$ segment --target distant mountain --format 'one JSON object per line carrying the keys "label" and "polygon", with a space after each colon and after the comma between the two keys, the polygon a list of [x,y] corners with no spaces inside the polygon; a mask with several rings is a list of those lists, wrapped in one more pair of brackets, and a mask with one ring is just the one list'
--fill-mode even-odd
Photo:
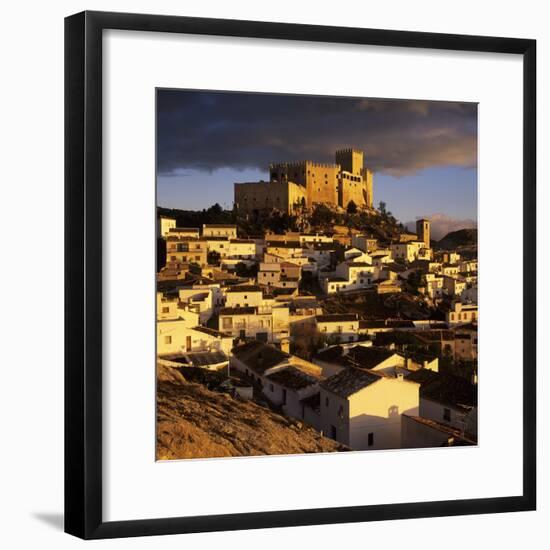
{"label": "distant mountain", "polygon": [[436,249],[454,249],[460,247],[477,245],[478,233],[476,227],[471,229],[462,229],[455,231],[449,233],[436,243],[435,242]]}

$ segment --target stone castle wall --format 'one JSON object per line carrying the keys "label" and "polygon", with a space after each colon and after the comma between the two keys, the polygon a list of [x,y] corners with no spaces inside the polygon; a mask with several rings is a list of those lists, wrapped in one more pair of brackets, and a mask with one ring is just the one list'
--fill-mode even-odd
{"label": "stone castle wall", "polygon": [[294,209],[294,205],[302,205],[302,199],[306,201],[306,191],[304,187],[291,182],[254,182],[250,183],[235,183],[234,187],[235,207],[242,213],[251,213],[255,211],[270,210],[278,210],[291,214]]}
{"label": "stone castle wall", "polygon": [[240,211],[248,213],[258,210],[276,209],[290,213],[294,210],[294,205],[304,199],[306,207],[311,208],[314,204],[321,203],[346,208],[349,202],[353,201],[359,207],[365,206],[372,207],[373,201],[373,174],[363,164],[363,152],[355,149],[343,149],[335,153],[336,163],[317,163],[310,161],[283,163],[274,163],[269,166],[270,182],[235,183],[235,207]]}

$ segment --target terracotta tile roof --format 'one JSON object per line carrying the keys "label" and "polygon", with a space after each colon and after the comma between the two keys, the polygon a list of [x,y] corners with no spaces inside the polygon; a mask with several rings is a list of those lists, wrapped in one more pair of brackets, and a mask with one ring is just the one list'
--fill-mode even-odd
{"label": "terracotta tile roof", "polygon": [[477,387],[464,378],[450,374],[438,373],[425,369],[421,369],[410,374],[406,380],[417,382],[421,384],[420,395],[422,397],[453,408],[465,409],[477,405]]}
{"label": "terracotta tile roof", "polygon": [[262,290],[259,286],[253,285],[235,285],[225,290],[228,293],[251,292],[262,292]]}
{"label": "terracotta tile roof", "polygon": [[299,390],[316,383],[319,380],[311,376],[292,366],[277,371],[267,376],[268,380],[279,385],[289,389]]}
{"label": "terracotta tile roof", "polygon": [[256,313],[256,308],[252,307],[226,307],[220,309],[219,316],[232,315],[248,315]]}
{"label": "terracotta tile roof", "polygon": [[316,316],[316,320],[321,323],[328,322],[350,322],[359,320],[357,314],[325,314]]}
{"label": "terracotta tile roof", "polygon": [[370,371],[353,368],[348,368],[335,375],[323,380],[319,385],[324,389],[342,398],[346,398],[380,380],[383,377]]}
{"label": "terracotta tile roof", "polygon": [[290,356],[274,347],[257,341],[252,341],[232,349],[233,355],[240,361],[257,373],[262,374],[269,369],[283,362],[288,360]]}

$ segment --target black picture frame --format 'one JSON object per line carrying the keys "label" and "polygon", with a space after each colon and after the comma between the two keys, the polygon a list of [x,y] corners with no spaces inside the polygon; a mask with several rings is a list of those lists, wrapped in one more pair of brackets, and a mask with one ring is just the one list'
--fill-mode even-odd
{"label": "black picture frame", "polygon": [[[65,349],[65,531],[81,538],[91,539],[307,525],[535,510],[536,506],[536,239],[536,40],[293,24],[87,11],[67,17],[65,21]],[[102,31],[107,29],[199,34],[205,35],[435,49],[519,54],[523,56],[523,241],[524,251],[523,274],[523,495],[509,497],[279,511],[105,522],[102,518],[102,53]]]}

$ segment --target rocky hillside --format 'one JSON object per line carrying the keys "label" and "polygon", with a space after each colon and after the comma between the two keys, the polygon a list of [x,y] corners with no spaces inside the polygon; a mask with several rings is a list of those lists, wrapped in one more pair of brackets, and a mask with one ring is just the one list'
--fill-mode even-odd
{"label": "rocky hillside", "polygon": [[157,393],[157,460],[172,459],[307,453],[340,451],[346,449],[334,441],[323,437],[311,428],[276,414],[254,403],[233,398],[227,394],[210,391],[201,385],[187,382],[177,370],[159,366]]}
{"label": "rocky hillside", "polygon": [[478,237],[477,233],[477,229],[473,228],[471,229],[463,229],[449,233],[435,244],[437,249],[450,250],[466,246],[476,246]]}

